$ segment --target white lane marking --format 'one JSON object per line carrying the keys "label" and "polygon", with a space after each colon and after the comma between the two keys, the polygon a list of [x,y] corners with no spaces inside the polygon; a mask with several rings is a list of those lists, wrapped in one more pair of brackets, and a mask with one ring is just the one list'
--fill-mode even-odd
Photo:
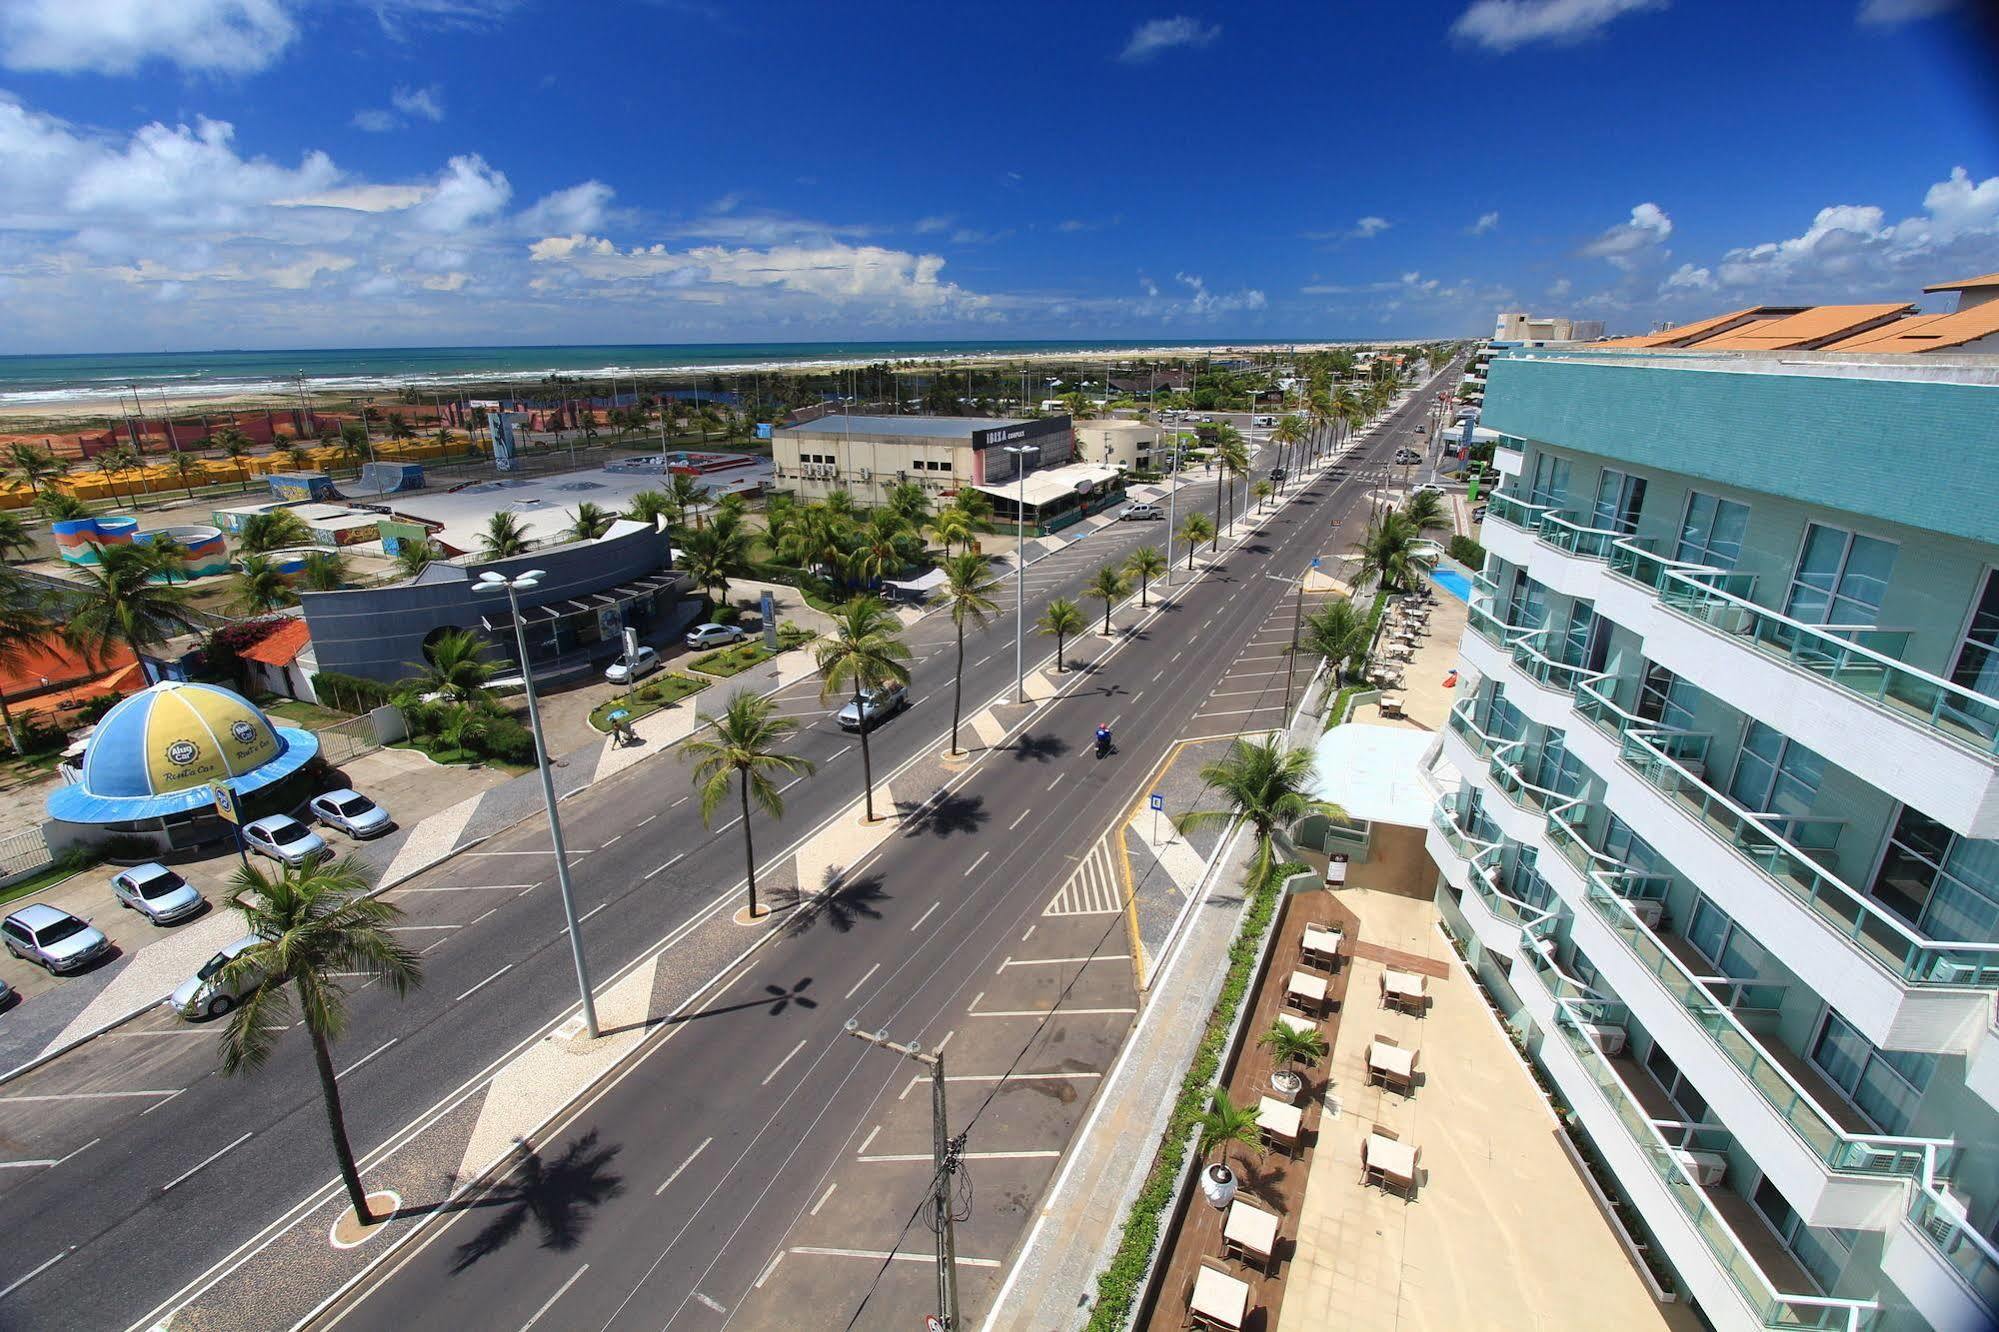
{"label": "white lane marking", "polygon": [[854,745],[850,744],[835,752],[829,759],[837,759],[843,756],[854,748]]}
{"label": "white lane marking", "polygon": [[974,667],[982,666],[993,659],[994,654],[988,654],[974,663]]}
{"label": "white lane marking", "polygon": [[909,927],[909,932],[915,932],[941,905],[941,901],[933,902],[911,927]]}
{"label": "white lane marking", "polygon": [[786,1064],[802,1050],[809,1042],[805,1039],[801,1039],[771,1070],[762,1081],[761,1085],[768,1086]]}
{"label": "white lane marking", "polygon": [[[553,855],[552,848],[536,850],[476,851],[462,853],[468,856],[490,857],[505,856],[530,856]],[[593,853],[591,848],[568,848],[568,854],[573,857]]]}
{"label": "white lane marking", "polygon": [[692,1299],[717,1313],[726,1313],[728,1308],[700,1291],[692,1292]]}
{"label": "white lane marking", "polygon": [[517,899],[524,896],[541,886],[539,881],[537,883],[529,885],[521,890],[517,895]]}
{"label": "white lane marking", "polygon": [[786,1251],[780,1248],[773,1256],[764,1270],[754,1284],[754,1289],[761,1289],[776,1270]]}
{"label": "white lane marking", "polygon": [[1006,967],[1012,963],[1012,955],[1008,955],[994,972],[995,976],[1000,975]]}
{"label": "white lane marking", "polygon": [[[1046,1072],[1014,1072],[1002,1074],[961,1074],[947,1075],[946,1082],[996,1082],[1004,1080],[1024,1081],[1079,1080],[1101,1079],[1103,1074],[1099,1072],[1082,1072],[1059,1070]],[[929,1085],[932,1080],[928,1075],[912,1075],[897,1099],[904,1100],[915,1087]]]}
{"label": "white lane marking", "polygon": [[61,1261],[74,1251],[74,1245],[47,1260],[5,1287],[0,1289],[0,1300]]}
{"label": "white lane marking", "polygon": [[655,813],[646,817],[639,822],[635,827],[643,827],[655,820],[659,816]]}
{"label": "white lane marking", "polygon": [[1024,933],[1021,940],[1023,944],[1027,942],[1035,931],[1036,925],[1031,924]]}
{"label": "white lane marking", "polygon": [[54,1166],[59,1166],[102,1141],[101,1137],[96,1138],[73,1150],[53,1163]]}
{"label": "white lane marking", "polygon": [[397,1043],[400,1038],[392,1038],[379,1047],[355,1062],[346,1069],[336,1074],[336,1081],[347,1076]]}
{"label": "white lane marking", "polygon": [[[929,1263],[936,1261],[931,1253],[896,1252],[813,1246],[793,1246],[789,1252],[807,1255],[844,1257],[873,1260],[878,1262],[889,1260]],[[1003,1264],[998,1260],[960,1256],[956,1258],[957,1265],[985,1268],[998,1268]],[[927,1153],[916,1159],[927,1161],[932,1158]],[[965,1158],[978,1154],[966,1153]]]}
{"label": "white lane marking", "polygon": [[881,1126],[877,1124],[871,1130],[869,1134],[862,1144],[859,1150],[861,1153],[865,1153],[881,1130]]}
{"label": "white lane marking", "polygon": [[990,854],[990,850],[983,851],[967,869],[962,877],[970,877]]}
{"label": "white lane marking", "polygon": [[[808,1215],[816,1217],[837,1188],[837,1182],[830,1184],[825,1192],[809,1211]],[[921,1077],[913,1077],[911,1081],[921,1081]]]}
{"label": "white lane marking", "polygon": [[1152,682],[1157,682],[1163,675],[1165,672],[1163,668],[1151,678]]}
{"label": "white lane marking", "polygon": [[1094,962],[1131,960],[1128,954],[1100,954],[1091,956],[1075,957],[1014,959],[1010,957],[1001,964],[1002,968],[1009,966],[1022,966],[1081,963],[1086,964]]}
{"label": "white lane marking", "polygon": [[613,836],[606,841],[600,849],[607,849],[617,841],[621,839],[623,835],[622,833]]}
{"label": "white lane marking", "polygon": [[457,925],[416,925],[414,926],[404,926],[384,927],[385,932],[448,931],[462,928]]}
{"label": "white lane marking", "polygon": [[875,962],[868,970],[844,995],[843,999],[851,999],[855,993],[860,990],[881,966],[881,962]]}
{"label": "white lane marking", "polygon": [[1252,715],[1260,712],[1278,710],[1282,707],[1281,703],[1274,702],[1257,707],[1244,709],[1219,710],[1200,713],[1202,719],[1217,717],[1240,716]]}
{"label": "white lane marking", "polygon": [[1057,784],[1061,781],[1066,774],[1062,773],[1058,773],[1054,779],[1046,786],[1045,790],[1052,791]]}
{"label": "white lane marking", "polygon": [[54,1157],[44,1159],[27,1159],[16,1161],[0,1161],[0,1169],[48,1168],[59,1163]]}
{"label": "white lane marking", "polygon": [[512,969],[515,964],[510,963],[457,996],[453,1002],[461,1001]]}
{"label": "white lane marking", "polygon": [[391,891],[398,893],[441,893],[495,891],[533,888],[534,884],[501,884],[497,885],[452,885],[416,888],[404,888]]}
{"label": "white lane marking", "polygon": [[186,1088],[181,1091],[178,1091],[142,1111],[140,1117],[148,1115],[184,1092]]}
{"label": "white lane marking", "polygon": [[[579,925],[607,907],[610,902],[603,902],[578,918]],[[564,926],[558,933],[557,938],[568,933],[568,927]]]}
{"label": "white lane marking", "polygon": [[[1018,1160],[1059,1158],[1061,1151],[1053,1149],[986,1152],[964,1152],[960,1154],[959,1160]],[[926,1151],[921,1153],[891,1154],[857,1157],[861,1163],[894,1163],[929,1162],[933,1160],[933,1153]]]}
{"label": "white lane marking", "polygon": [[672,1171],[655,1191],[656,1197],[663,1193],[713,1141],[712,1136],[703,1140],[683,1162]]}
{"label": "white lane marking", "polygon": [[1032,810],[1022,810],[1009,825],[1008,830],[1011,831],[1017,828],[1030,814]]}
{"label": "white lane marking", "polygon": [[675,855],[645,875],[644,878],[649,879],[656,876],[684,858],[686,851]]}
{"label": "white lane marking", "polygon": [[549,1310],[588,1270],[590,1264],[586,1262],[561,1285],[555,1292],[530,1318],[521,1328],[521,1332],[529,1332]]}
{"label": "white lane marking", "polygon": [[229,1144],[184,1173],[161,1187],[162,1194],[183,1182],[253,1136],[253,1132],[246,1132]]}
{"label": "white lane marking", "polygon": [[947,1032],[943,1038],[939,1041],[933,1053],[941,1052],[950,1042],[955,1035],[955,1028],[951,1031]]}
{"label": "white lane marking", "polygon": [[1169,663],[1178,660],[1182,654],[1182,651],[1178,651],[1169,659]]}
{"label": "white lane marking", "polygon": [[180,1090],[162,1089],[123,1090],[53,1094],[16,1095],[0,1096],[0,1103],[9,1102],[19,1103],[145,1097],[169,1097],[180,1094]]}
{"label": "white lane marking", "polygon": [[684,796],[673,802],[668,809],[676,808],[688,802],[692,798],[688,796]]}
{"label": "white lane marking", "polygon": [[[1035,1009],[1029,1010],[968,1011],[968,1016],[984,1018],[1047,1017],[1052,1010]],[[1064,1008],[1060,1011],[1065,1015],[1094,1015],[1135,1014],[1137,1009],[1129,1007],[1106,1007],[1102,1008]]]}
{"label": "white lane marking", "polygon": [[497,907],[490,908],[479,916],[467,923],[467,927],[474,925],[496,913]]}

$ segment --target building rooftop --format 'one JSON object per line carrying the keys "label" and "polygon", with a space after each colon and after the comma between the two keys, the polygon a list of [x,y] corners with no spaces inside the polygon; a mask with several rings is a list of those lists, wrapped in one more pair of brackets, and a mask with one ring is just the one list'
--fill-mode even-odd
{"label": "building rooftop", "polygon": [[1898,318],[1916,314],[1916,306],[1906,303],[1813,307],[1788,316],[1762,320],[1704,339],[1698,345],[1703,349],[1777,350],[1817,348],[1875,329]]}
{"label": "building rooftop", "polygon": [[1999,287],[1999,271],[1970,278],[1925,286],[1922,290],[1927,293],[1959,292],[1970,289]]}
{"label": "building rooftop", "polygon": [[[1923,314],[1911,303],[1748,307],[1647,334],[1608,340],[1592,344],[1595,349],[1622,349],[1710,351],[1864,351],[1868,353],[1922,353],[1964,347],[1999,334],[1999,300],[1988,299],[1948,315]],[[1925,287],[1927,293],[1954,292],[1999,288],[1999,272]]]}
{"label": "building rooftop", "polygon": [[272,632],[238,654],[241,658],[276,667],[288,666],[299,656],[310,640],[310,631],[303,616],[289,618]]}
{"label": "building rooftop", "polygon": [[799,424],[779,427],[779,431],[786,433],[908,437],[969,439],[977,432],[1030,423],[1025,419],[942,416],[893,416],[865,415],[842,416],[836,413]]}

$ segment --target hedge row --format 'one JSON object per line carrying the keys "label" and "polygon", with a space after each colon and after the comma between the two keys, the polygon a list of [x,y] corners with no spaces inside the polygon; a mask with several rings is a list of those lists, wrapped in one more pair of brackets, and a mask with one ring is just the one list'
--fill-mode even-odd
{"label": "hedge row", "polygon": [[1191,1132],[1211,1102],[1225,1044],[1253,978],[1251,972],[1275,912],[1280,886],[1289,876],[1309,870],[1305,865],[1290,863],[1272,866],[1264,880],[1249,891],[1250,902],[1242,927],[1230,947],[1227,973],[1201,1042],[1182,1084],[1149,1174],[1128,1214],[1115,1255],[1097,1280],[1097,1295],[1087,1327],[1088,1332],[1116,1332],[1126,1324],[1139,1295],[1184,1165]]}
{"label": "hedge row", "polygon": [[330,671],[314,673],[312,680],[316,695],[325,705],[341,710],[359,714],[390,703],[397,691],[396,687],[379,681]]}
{"label": "hedge row", "polygon": [[1474,571],[1481,571],[1484,567],[1486,551],[1480,542],[1471,537],[1463,535],[1454,535],[1448,545],[1448,553],[1452,559]]}

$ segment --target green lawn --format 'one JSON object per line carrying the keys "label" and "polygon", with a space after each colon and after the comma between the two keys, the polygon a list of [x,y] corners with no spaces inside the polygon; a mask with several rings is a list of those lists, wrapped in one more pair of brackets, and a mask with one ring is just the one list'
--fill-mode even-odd
{"label": "green lawn", "polygon": [[[689,663],[692,669],[723,678],[732,677],[777,655],[765,647],[760,638],[703,655]],[[789,650],[811,640],[815,635],[804,630],[780,630],[778,652]]]}
{"label": "green lawn", "polygon": [[628,710],[633,721],[665,708],[708,687],[713,681],[696,679],[676,673],[669,673],[642,684],[632,696],[620,695],[596,707],[589,715],[590,724],[600,732],[610,732],[609,713],[621,708]]}
{"label": "green lawn", "polygon": [[351,715],[321,706],[278,696],[267,696],[257,701],[257,705],[269,715],[290,721],[305,729],[320,729],[353,719]]}
{"label": "green lawn", "polygon": [[425,754],[437,763],[448,765],[482,766],[517,776],[534,770],[532,765],[519,765],[483,756],[472,751],[444,748],[435,737],[414,737],[410,739],[393,743],[390,748],[414,750]]}

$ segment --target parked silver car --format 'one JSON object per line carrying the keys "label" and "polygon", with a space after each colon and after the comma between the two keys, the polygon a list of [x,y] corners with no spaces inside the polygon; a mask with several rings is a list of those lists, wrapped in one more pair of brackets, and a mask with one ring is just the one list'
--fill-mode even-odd
{"label": "parked silver car", "polygon": [[710,624],[700,625],[686,634],[684,640],[686,647],[693,649],[717,647],[743,640],[745,632],[735,624]]}
{"label": "parked silver car", "polygon": [[351,788],[341,788],[313,798],[308,806],[312,814],[326,825],[337,828],[357,839],[365,839],[384,834],[395,825],[387,810]]}
{"label": "parked silver car", "polygon": [[641,645],[634,655],[621,655],[605,669],[604,678],[612,684],[625,684],[650,674],[659,669],[662,663],[657,651],[649,646]]}
{"label": "parked silver car", "polygon": [[253,821],[242,828],[244,843],[249,852],[271,858],[293,867],[302,867],[332,853],[324,840],[295,820],[286,815],[271,815]]}
{"label": "parked silver car", "polygon": [[200,912],[206,904],[201,894],[174,871],[159,863],[146,863],[120,872],[110,880],[113,894],[123,908],[137,911],[156,925],[165,925],[186,919]]}
{"label": "parked silver car", "polygon": [[10,955],[45,967],[52,975],[80,970],[110,953],[112,947],[107,937],[86,920],[49,905],[36,902],[11,914],[0,924],[0,940]]}
{"label": "parked silver car", "polygon": [[227,1013],[262,981],[262,975],[239,976],[233,984],[224,984],[219,978],[224,968],[239,955],[260,942],[255,936],[246,936],[227,945],[204,963],[194,975],[174,989],[168,1002],[185,1019],[218,1018]]}
{"label": "parked silver car", "polygon": [[837,713],[837,722],[844,730],[859,731],[864,727],[871,729],[906,706],[908,702],[906,689],[900,685],[891,685],[881,689],[863,691],[859,702],[851,701]]}

